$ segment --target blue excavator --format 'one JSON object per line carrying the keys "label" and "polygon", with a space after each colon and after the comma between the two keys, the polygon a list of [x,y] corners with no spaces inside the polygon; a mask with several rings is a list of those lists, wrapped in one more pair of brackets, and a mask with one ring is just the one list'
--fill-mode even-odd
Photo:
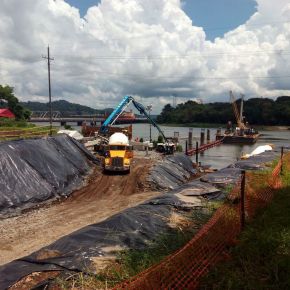
{"label": "blue excavator", "polygon": [[168,138],[166,138],[163,132],[157,124],[149,115],[146,111],[145,107],[140,103],[135,100],[132,96],[125,96],[119,104],[104,122],[101,126],[100,128],[100,132],[98,132],[102,135],[106,135],[107,134],[109,130],[109,126],[113,125],[118,118],[127,107],[132,103],[137,110],[138,110],[140,114],[144,115],[153,126],[158,130],[160,134],[163,138],[165,143],[163,143],[163,150],[165,154],[173,154],[175,146],[172,142],[169,142]]}

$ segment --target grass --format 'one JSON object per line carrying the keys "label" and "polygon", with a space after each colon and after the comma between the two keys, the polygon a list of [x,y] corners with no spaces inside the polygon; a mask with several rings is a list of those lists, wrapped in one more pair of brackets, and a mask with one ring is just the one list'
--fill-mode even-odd
{"label": "grass", "polygon": [[[29,123],[23,120],[21,121],[10,120],[6,119],[2,119],[0,122],[0,141],[8,141],[12,140],[23,139],[32,138],[40,136],[45,136],[49,134],[50,132],[50,127],[48,126],[43,126],[39,127],[34,124]],[[57,132],[58,128],[54,127],[52,129],[52,133],[54,136]]]}
{"label": "grass", "polygon": [[24,120],[18,121],[6,119],[1,119],[0,122],[0,131],[18,130],[20,129],[27,128],[33,128],[37,126],[34,124],[29,123]]}
{"label": "grass", "polygon": [[56,280],[56,284],[63,289],[72,289],[72,286],[81,288],[82,289],[106,289],[106,287],[112,287],[130,278],[147,269],[151,266],[161,261],[169,255],[178,250],[191,240],[194,235],[209,219],[220,204],[217,202],[209,202],[207,207],[194,210],[186,216],[189,222],[186,226],[182,227],[173,228],[166,233],[161,234],[144,249],[136,250],[127,250],[117,253],[116,261],[111,263],[103,270],[96,275],[78,273],[68,277],[65,279],[61,278]]}
{"label": "grass", "polygon": [[273,200],[269,206],[257,213],[257,217],[252,223],[247,225],[245,229],[239,237],[239,244],[231,250],[231,260],[227,262],[219,264],[216,268],[212,269],[208,275],[204,278],[199,289],[223,289],[247,289],[251,290],[268,289],[278,290],[286,289],[290,289],[290,191],[290,157],[288,154],[287,159],[287,163],[284,169],[283,180],[284,187],[276,192]]}
{"label": "grass", "polygon": [[[290,226],[290,197],[289,193],[290,183],[289,165],[283,177],[285,187],[277,192],[272,204],[266,209],[260,211],[257,218],[251,225],[247,225],[246,229],[241,235],[239,245],[231,250],[232,260],[217,266],[202,282],[200,289],[288,289],[290,268]],[[63,289],[97,289],[106,289],[127,280],[162,260],[185,245],[194,235],[210,218],[215,210],[221,206],[223,201],[208,201],[204,207],[193,211],[187,215],[192,224],[185,228],[175,228],[166,233],[161,235],[146,248],[141,250],[127,250],[118,253],[116,261],[110,263],[106,268],[95,275],[80,273],[74,274],[66,278],[57,280],[57,285]],[[253,181],[257,190],[264,186],[263,182],[270,170],[276,164],[272,164],[267,171],[253,172]],[[233,187],[229,187],[225,190],[229,193]],[[290,155],[287,161],[290,165]]]}
{"label": "grass", "polygon": [[55,283],[62,289],[72,289],[72,286],[84,289],[106,289],[106,287],[111,287],[134,276],[153,265],[159,262],[167,256],[180,248],[188,242],[192,238],[193,234],[192,230],[188,231],[184,231],[179,229],[173,229],[165,234],[160,235],[157,239],[144,249],[140,250],[128,250],[122,251],[117,254],[117,258],[115,262],[111,262],[104,270],[100,271],[97,275],[93,275],[81,273],[77,273],[73,275],[69,276],[65,279],[63,277],[56,279]]}

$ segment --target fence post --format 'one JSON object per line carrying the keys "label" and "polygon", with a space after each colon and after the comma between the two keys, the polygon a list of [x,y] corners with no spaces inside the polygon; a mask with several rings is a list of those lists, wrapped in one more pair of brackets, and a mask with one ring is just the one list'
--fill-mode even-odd
{"label": "fence post", "polygon": [[185,148],[185,154],[188,155],[188,141],[186,139]]}
{"label": "fence post", "polygon": [[240,208],[240,216],[241,232],[244,228],[245,224],[245,180],[246,174],[245,170],[242,170],[241,175],[241,191]]}
{"label": "fence post", "polygon": [[283,173],[283,158],[284,152],[284,148],[282,145],[281,150],[281,158],[280,156],[281,160],[281,166],[280,175],[284,174]]}
{"label": "fence post", "polygon": [[196,142],[196,163],[198,167],[198,142]]}

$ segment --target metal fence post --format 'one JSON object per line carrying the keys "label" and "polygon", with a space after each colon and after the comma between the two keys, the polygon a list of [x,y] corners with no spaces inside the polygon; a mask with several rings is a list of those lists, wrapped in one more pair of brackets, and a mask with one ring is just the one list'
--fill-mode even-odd
{"label": "metal fence post", "polygon": [[196,142],[196,163],[198,167],[198,142]]}
{"label": "metal fence post", "polygon": [[188,155],[188,141],[186,139],[185,148],[185,154]]}
{"label": "metal fence post", "polygon": [[246,174],[245,170],[242,170],[241,175],[241,191],[240,208],[240,218],[241,230],[243,230],[245,225],[245,180]]}
{"label": "metal fence post", "polygon": [[282,176],[283,172],[283,158],[284,152],[284,148],[282,145],[281,150],[281,158],[280,156],[281,160],[281,168],[280,173]]}

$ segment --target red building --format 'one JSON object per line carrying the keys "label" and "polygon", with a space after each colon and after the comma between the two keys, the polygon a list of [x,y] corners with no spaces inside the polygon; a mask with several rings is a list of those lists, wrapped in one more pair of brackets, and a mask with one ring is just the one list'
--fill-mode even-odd
{"label": "red building", "polygon": [[8,118],[12,119],[13,118],[14,120],[15,116],[9,109],[3,108],[5,109],[0,109],[0,118]]}

